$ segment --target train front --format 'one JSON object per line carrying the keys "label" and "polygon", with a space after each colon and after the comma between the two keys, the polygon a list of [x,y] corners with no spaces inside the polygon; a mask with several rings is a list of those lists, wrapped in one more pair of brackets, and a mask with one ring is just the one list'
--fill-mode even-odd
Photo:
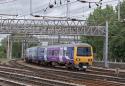
{"label": "train front", "polygon": [[76,46],[74,52],[75,50],[74,55],[74,61],[75,67],[79,69],[84,69],[85,71],[88,67],[88,66],[92,65],[93,61],[93,50],[91,46],[89,45],[85,46],[87,45],[78,45],[80,46]]}

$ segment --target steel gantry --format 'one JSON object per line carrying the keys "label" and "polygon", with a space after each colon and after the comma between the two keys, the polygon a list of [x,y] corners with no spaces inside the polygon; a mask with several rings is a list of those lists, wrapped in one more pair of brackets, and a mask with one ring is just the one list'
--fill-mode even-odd
{"label": "steel gantry", "polygon": [[54,35],[56,36],[50,35],[52,36],[48,35],[24,35],[20,36],[10,36],[10,40],[14,42],[23,42],[25,40],[30,43],[31,42],[35,43],[39,43],[43,41],[43,42],[47,42],[51,44],[49,45],[52,45],[56,43],[56,44],[59,43],[64,44],[65,43],[69,43],[77,41],[80,41],[80,39],[76,39],[75,37],[71,36],[65,36],[57,35],[59,36]]}
{"label": "steel gantry", "polygon": [[105,26],[98,26],[94,25],[92,26],[88,26],[85,21],[81,20],[48,20],[32,19],[1,19],[0,22],[0,33],[3,34],[21,33],[27,34],[38,35],[59,35],[57,34],[64,35],[77,35],[94,36],[104,36],[105,34]]}
{"label": "steel gantry", "polygon": [[[107,66],[108,50],[108,23],[107,21],[105,26],[101,26],[93,24],[92,25],[91,27],[86,21],[82,20],[70,19],[72,20],[60,20],[44,19],[2,19],[1,17],[0,22],[0,34],[19,34],[36,35],[54,35],[61,36],[59,35],[68,36],[82,36],[80,35],[87,36],[101,36],[105,38],[105,44],[104,51],[106,55],[104,55],[105,59],[105,66]],[[8,46],[9,48],[9,43]],[[10,51],[9,49],[8,52]],[[9,41],[9,38],[8,39]]]}

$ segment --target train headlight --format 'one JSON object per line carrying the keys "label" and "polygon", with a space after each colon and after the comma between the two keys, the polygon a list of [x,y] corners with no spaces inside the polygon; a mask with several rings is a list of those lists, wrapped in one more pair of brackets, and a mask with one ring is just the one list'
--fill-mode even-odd
{"label": "train headlight", "polygon": [[76,61],[80,61],[79,57],[78,59],[77,57]]}

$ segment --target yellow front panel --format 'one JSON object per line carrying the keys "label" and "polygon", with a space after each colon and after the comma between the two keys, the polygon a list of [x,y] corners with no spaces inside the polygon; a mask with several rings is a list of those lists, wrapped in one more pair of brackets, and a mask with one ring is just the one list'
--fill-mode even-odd
{"label": "yellow front panel", "polygon": [[76,58],[77,58],[76,54],[77,54],[76,50],[77,52],[77,47],[74,47],[74,64],[77,64]]}
{"label": "yellow front panel", "polygon": [[89,63],[89,65],[92,65],[93,60],[93,56],[92,47],[91,50],[92,55],[91,53],[92,56],[77,56],[77,47],[74,47],[74,64],[85,63]]}

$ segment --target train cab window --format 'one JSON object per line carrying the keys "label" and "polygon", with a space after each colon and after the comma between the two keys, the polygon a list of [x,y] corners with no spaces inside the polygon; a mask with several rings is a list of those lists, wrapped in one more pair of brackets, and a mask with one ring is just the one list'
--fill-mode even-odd
{"label": "train cab window", "polygon": [[91,56],[91,48],[89,47],[77,47],[77,56]]}

